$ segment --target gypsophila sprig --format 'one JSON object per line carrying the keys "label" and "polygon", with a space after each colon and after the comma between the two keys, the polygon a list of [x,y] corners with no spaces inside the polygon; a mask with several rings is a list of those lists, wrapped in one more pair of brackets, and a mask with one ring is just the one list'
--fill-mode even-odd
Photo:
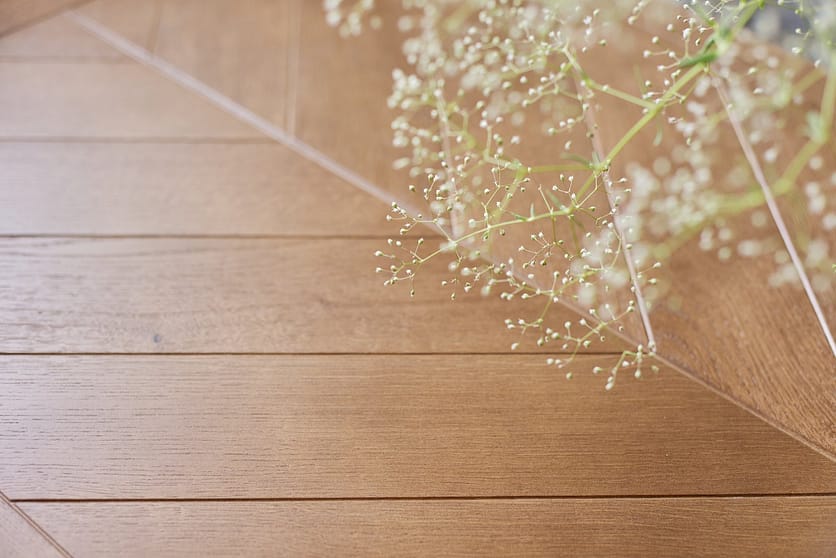
{"label": "gypsophila sprig", "polygon": [[[397,23],[407,66],[394,71],[389,105],[397,114],[392,123],[394,145],[404,151],[394,166],[409,171],[408,206],[422,208],[412,213],[395,201],[389,217],[400,233],[376,254],[386,263],[378,268],[386,286],[406,284],[414,297],[416,276],[428,262],[444,259],[449,274],[441,285],[453,298],[475,292],[504,299],[541,302],[530,315],[506,318],[504,326],[521,334],[513,349],[528,339],[557,353],[546,361],[572,377],[575,355],[614,334],[635,343],[611,368],[594,367],[593,373],[606,372],[606,389],[612,388],[620,371],[640,378],[657,351],[646,313],[665,289],[655,273],[678,248],[693,240],[722,260],[773,253],[780,268],[770,281],[778,285],[793,276],[794,269],[781,245],[765,231],[775,209],[766,202],[771,195],[805,207],[808,217],[796,230],[805,264],[817,289],[833,289],[836,172],[832,136],[836,103],[835,5],[826,1],[702,0],[675,4],[656,0],[573,1],[551,0],[402,0],[403,11]],[[373,1],[325,0],[326,18],[346,36],[380,25]],[[773,32],[775,14],[793,16],[796,26],[781,38],[788,51],[755,37],[752,32]],[[442,231],[444,242],[433,246],[413,233],[426,225]],[[578,311],[579,319],[555,323],[554,306],[560,304]],[[788,123],[800,119],[807,126],[797,140],[786,140]],[[606,63],[614,51],[631,67],[618,69]],[[816,107],[804,105],[812,90],[820,91]],[[729,137],[740,147],[730,153]]]}

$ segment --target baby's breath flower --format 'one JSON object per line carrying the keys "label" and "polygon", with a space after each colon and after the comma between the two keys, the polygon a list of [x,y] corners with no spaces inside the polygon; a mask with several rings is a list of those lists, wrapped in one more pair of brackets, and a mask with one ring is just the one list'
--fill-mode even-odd
{"label": "baby's breath flower", "polygon": [[[737,139],[755,152],[776,196],[793,197],[821,226],[805,232],[804,264],[816,272],[813,283],[823,289],[833,288],[833,235],[815,236],[836,230],[836,171],[825,147],[832,144],[836,98],[834,31],[836,27],[836,4],[824,0],[780,1],[768,7],[754,0],[682,1],[680,8],[641,0],[588,1],[534,0],[402,0],[404,12],[396,21],[406,65],[392,73],[393,88],[387,104],[395,113],[392,144],[404,152],[393,164],[410,176],[406,191],[427,214],[412,214],[395,202],[389,215],[400,233],[379,256],[386,285],[409,283],[410,294],[415,294],[415,278],[429,260],[444,258],[448,275],[441,283],[454,301],[457,296],[496,296],[505,301],[541,301],[540,311],[503,322],[512,334],[521,336],[510,345],[516,351],[524,338],[561,355],[546,360],[570,378],[578,371],[574,357],[612,333],[625,337],[629,324],[648,326],[647,309],[666,288],[658,274],[659,263],[688,242],[724,260],[773,254],[778,270],[769,280],[775,286],[790,282],[798,273],[783,251],[768,237],[770,214],[748,158],[728,151],[729,121],[740,123],[744,133]],[[346,37],[380,25],[372,0],[324,0],[327,21]],[[619,369],[639,380],[657,352],[650,329],[610,367],[594,366],[592,373],[607,372],[606,390],[614,388]],[[798,112],[807,89],[822,86],[821,106],[806,110],[803,145],[786,143],[789,110]],[[612,59],[614,47],[623,60],[633,58],[639,80],[617,84],[589,61]],[[599,129],[613,113],[635,114],[636,122],[604,150]],[[438,245],[409,239],[416,225],[430,226],[445,237]],[[572,308],[584,317],[557,325],[552,310],[557,303]],[[653,129],[656,137],[642,148],[648,160],[625,155]],[[753,38],[747,30],[786,43],[787,52]],[[792,36],[780,32],[786,15],[794,17]],[[818,69],[792,59],[794,54],[808,57]]]}

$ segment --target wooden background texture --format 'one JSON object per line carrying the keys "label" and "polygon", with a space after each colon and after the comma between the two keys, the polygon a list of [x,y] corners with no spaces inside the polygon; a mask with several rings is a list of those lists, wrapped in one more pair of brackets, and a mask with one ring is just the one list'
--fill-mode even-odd
{"label": "wooden background texture", "polygon": [[[513,354],[502,321],[526,307],[472,297],[452,303],[434,287],[445,271],[431,268],[417,299],[381,287],[372,254],[390,234],[383,202],[172,79],[154,66],[138,62],[88,29],[91,22],[195,79],[394,196],[403,184],[393,170],[385,100],[398,40],[387,34],[362,38],[349,50],[324,23],[318,0],[97,0],[90,2],[0,0],[0,493],[0,557],[523,555],[538,556],[832,556],[836,551],[836,468],[826,454],[833,452],[833,390],[783,384],[798,378],[832,379],[832,358],[802,329],[811,312],[793,293],[771,293],[774,317],[761,306],[764,272],[757,265],[733,270],[725,287],[734,312],[704,320],[734,320],[747,339],[721,342],[698,313],[658,318],[674,363],[656,374],[603,391],[603,378],[579,373],[570,381],[544,365],[545,354]],[[616,358],[623,344],[614,339],[580,358],[585,368]],[[704,289],[706,276],[682,263],[689,290]],[[831,417],[805,423],[805,396]],[[762,399],[762,384],[779,387],[772,399]]]}

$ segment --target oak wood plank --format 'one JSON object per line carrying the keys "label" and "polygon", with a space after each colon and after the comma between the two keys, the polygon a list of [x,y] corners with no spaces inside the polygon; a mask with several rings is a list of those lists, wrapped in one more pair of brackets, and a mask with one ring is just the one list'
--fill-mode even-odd
{"label": "oak wood plank", "polygon": [[290,53],[291,0],[169,0],[163,4],[154,53],[233,100],[281,127],[285,126],[288,60]]}
{"label": "oak wood plank", "polygon": [[[833,492],[836,488],[836,466],[820,455],[668,368],[640,381],[624,381],[612,392],[603,391],[603,378],[580,372],[570,382],[536,355],[146,356],[6,356],[0,359],[0,484],[14,499],[235,498],[297,498],[591,495],[669,495]],[[616,356],[582,356],[579,367],[611,364]]]}
{"label": "oak wood plank", "polygon": [[[373,253],[385,244],[381,239],[267,238],[250,239],[160,238],[6,238],[0,242],[0,352],[290,352],[315,353],[356,352],[505,352],[520,335],[503,327],[505,318],[534,318],[542,311],[540,301],[501,301],[497,295],[485,299],[475,292],[451,302],[448,291],[437,286],[450,275],[445,262],[431,260],[416,279],[416,298],[410,299],[407,285],[386,288],[374,268],[382,262]],[[623,344],[611,335],[604,342],[593,344],[589,350],[621,350]],[[551,316],[560,323],[576,314],[555,304]],[[534,338],[524,346],[534,347]]]}
{"label": "oak wood plank", "polygon": [[59,137],[102,137],[257,138],[262,136],[252,128],[218,109],[202,98],[185,90],[153,71],[137,64],[44,63],[0,63],[0,137],[40,138]]}
{"label": "oak wood plank", "polygon": [[94,37],[65,17],[58,15],[16,32],[0,38],[0,60],[16,59],[20,60],[67,59],[83,59],[93,61],[106,61],[127,60],[124,56],[100,40]]}
{"label": "oak wood plank", "polygon": [[42,558],[67,558],[66,554],[53,543],[42,530],[13,503],[9,501],[4,494],[0,492],[0,556],[7,558],[31,558],[35,557]]}
{"label": "oak wood plank", "polygon": [[836,497],[804,498],[737,498],[427,501],[112,503],[23,504],[25,510],[58,534],[72,552],[84,557],[199,556],[334,556],[564,556],[591,557],[702,556],[706,557],[803,558],[832,556],[836,548],[836,535],[832,529],[836,516]]}
{"label": "oak wood plank", "polygon": [[27,235],[304,235],[324,236],[397,235],[397,228],[385,220],[388,207],[279,144],[109,143],[18,143],[0,142],[0,234]]}

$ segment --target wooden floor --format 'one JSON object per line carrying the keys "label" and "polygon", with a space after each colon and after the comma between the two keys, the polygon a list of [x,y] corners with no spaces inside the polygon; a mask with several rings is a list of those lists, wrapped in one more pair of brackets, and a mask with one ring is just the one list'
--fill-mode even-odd
{"label": "wooden floor", "polygon": [[[744,362],[720,358],[730,350],[702,334],[689,345],[693,358],[605,393],[598,377],[580,373],[570,382],[543,365],[543,355],[505,352],[513,339],[500,325],[518,310],[499,300],[463,299],[454,304],[432,287],[446,270],[433,267],[418,300],[380,287],[372,254],[388,235],[385,204],[355,186],[343,166],[386,191],[400,188],[389,166],[385,114],[372,111],[361,120],[338,112],[338,103],[361,105],[364,88],[322,82],[341,61],[321,22],[318,2],[233,0],[99,1],[80,5],[72,18],[54,11],[73,2],[0,2],[15,19],[0,25],[0,395],[0,557],[533,555],[538,556],[833,556],[836,552],[836,469],[832,461],[832,420],[787,434],[798,421],[791,412],[768,415],[775,401],[716,394],[711,375]],[[162,61],[264,119],[265,128],[178,84],[159,63],[143,64],[130,57],[132,47],[153,51]],[[804,355],[776,356],[772,362],[827,379],[829,356],[811,341]],[[621,345],[614,340],[582,359],[589,363],[613,360]],[[367,71],[392,62],[391,52],[380,48],[361,60]],[[378,92],[388,88],[388,76],[378,71],[363,85]],[[755,335],[769,327],[753,314],[739,319]],[[746,346],[756,368],[767,340]],[[329,158],[320,160],[298,147],[304,142]],[[226,56],[205,56],[220,39]],[[102,39],[126,40],[124,53]],[[271,125],[290,139],[277,143]]]}

